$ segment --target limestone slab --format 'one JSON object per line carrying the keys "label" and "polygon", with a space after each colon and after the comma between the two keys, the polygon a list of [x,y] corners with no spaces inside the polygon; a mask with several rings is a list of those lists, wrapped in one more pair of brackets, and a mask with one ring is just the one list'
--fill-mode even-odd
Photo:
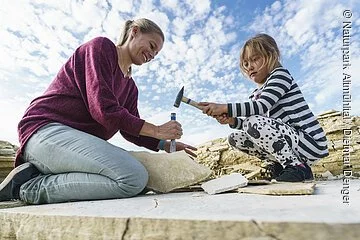
{"label": "limestone slab", "polygon": [[15,154],[15,150],[11,148],[2,148],[4,149],[0,149],[0,155],[10,156],[14,156]]}
{"label": "limestone slab", "polygon": [[218,146],[213,146],[209,148],[209,151],[213,151],[211,152],[216,151],[221,151],[226,150],[230,147],[227,145],[216,145]]}
{"label": "limestone slab", "polygon": [[201,185],[205,192],[209,194],[215,194],[233,190],[238,188],[245,187],[248,183],[248,181],[242,174],[238,173],[233,173],[229,175],[225,175],[215,179],[213,179],[202,184]]}
{"label": "limestone slab", "polygon": [[146,168],[149,174],[149,178],[147,186],[151,190],[164,193],[169,192],[175,189],[182,188],[195,184],[208,178],[212,174],[211,170],[207,167],[198,163],[191,158],[184,151],[180,151],[172,153],[161,153],[139,152],[129,152],[140,161]]}
{"label": "limestone slab", "polygon": [[245,188],[239,188],[238,191],[240,193],[250,193],[255,194],[274,195],[310,195],[314,193],[315,185],[317,184],[313,183],[284,183],[276,182],[278,183],[273,183],[265,185],[253,186],[249,186]]}
{"label": "limestone slab", "polygon": [[8,201],[0,202],[0,209],[11,208],[17,207],[26,206],[27,204],[19,200],[15,201]]}
{"label": "limestone slab", "polygon": [[341,112],[333,110],[331,110],[326,112],[325,112],[317,116],[317,119],[329,118],[330,117],[337,116],[341,116],[342,114]]}
{"label": "limestone slab", "polygon": [[14,162],[14,157],[12,156],[1,156],[0,154],[0,161],[3,162]]}
{"label": "limestone slab", "polygon": [[62,239],[112,239],[135,240],[217,240],[221,239],[232,240],[237,240],[241,239],[250,240],[265,240],[282,239],[301,240],[305,239],[318,240],[337,240],[342,239],[353,240],[357,240],[360,233],[359,224],[337,224],[315,223],[281,223],[249,221],[198,221],[182,219],[163,219],[131,218],[106,218],[55,216],[48,216],[44,217],[33,215],[24,215],[12,216],[6,213],[1,220],[9,220],[2,227],[0,234],[0,239],[33,240],[38,240],[49,239],[53,240]]}
{"label": "limestone slab", "polygon": [[249,180],[248,183],[248,185],[266,185],[271,184],[271,181],[267,180]]}
{"label": "limestone slab", "polygon": [[0,209],[0,239],[105,239],[158,240],[167,239],[171,240],[188,239],[204,240],[231,239],[263,240],[282,239],[340,240],[338,239],[358,240],[360,235],[360,193],[359,189],[360,180],[351,179],[350,205],[343,204],[340,190],[343,186],[342,181],[317,182],[316,194],[310,195],[288,196],[270,196],[266,195],[230,193],[214,195],[209,195],[203,192],[191,193],[193,192],[146,195],[132,198],[101,201],[89,201]]}

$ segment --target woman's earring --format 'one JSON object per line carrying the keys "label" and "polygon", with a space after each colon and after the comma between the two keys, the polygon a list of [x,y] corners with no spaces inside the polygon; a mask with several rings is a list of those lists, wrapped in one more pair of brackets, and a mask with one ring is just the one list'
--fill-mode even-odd
{"label": "woman's earring", "polygon": [[132,37],[136,37],[135,36],[137,33],[137,29],[135,28],[133,28],[132,33]]}

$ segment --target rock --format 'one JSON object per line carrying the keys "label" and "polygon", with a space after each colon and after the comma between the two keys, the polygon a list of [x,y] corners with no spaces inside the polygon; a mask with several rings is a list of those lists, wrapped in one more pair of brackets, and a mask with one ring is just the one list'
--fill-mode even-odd
{"label": "rock", "polygon": [[309,195],[313,194],[315,186],[315,183],[272,183],[272,184],[256,186],[249,186],[245,188],[239,188],[238,191],[240,193],[265,194],[263,195]]}
{"label": "rock", "polygon": [[[344,154],[343,150],[348,146],[349,149],[350,163],[349,165],[353,173],[353,177],[360,177],[360,117],[356,116],[351,117],[351,120],[344,120],[342,116],[341,112],[332,112],[328,114],[323,114],[320,119],[318,119],[324,130],[326,134],[328,141],[329,152],[329,156],[322,159],[311,167],[314,171],[315,177],[318,177],[326,173],[327,171],[331,173],[328,178],[333,178],[342,174],[344,169],[344,168],[348,168],[348,165],[344,163]],[[351,129],[351,134],[347,140],[347,142],[344,141],[344,129]]]}
{"label": "rock", "polygon": [[211,152],[216,151],[223,151],[228,149],[230,147],[226,145],[217,145],[219,146],[214,146],[209,148],[209,151],[213,151]]}
{"label": "rock", "polygon": [[16,152],[15,151],[14,149],[10,149],[4,148],[6,149],[0,149],[0,155],[3,156],[14,156]]}
{"label": "rock", "polygon": [[16,152],[18,148],[16,145],[14,145],[7,141],[0,140],[0,149],[12,149]]}
{"label": "rock", "polygon": [[229,175],[225,175],[215,179],[213,179],[202,184],[201,185],[205,192],[209,194],[215,194],[233,190],[239,188],[247,186],[248,182],[248,180],[241,174],[237,173],[233,173]]}
{"label": "rock", "polygon": [[4,181],[3,180],[13,168],[14,166],[14,160],[15,154],[18,148],[18,147],[6,141],[1,141],[0,139],[0,182]]}
{"label": "rock", "polygon": [[322,172],[322,177],[329,180],[333,180],[337,178],[335,177],[334,176],[331,172],[327,170],[327,172],[326,170],[323,174]]}
{"label": "rock", "polygon": [[130,153],[142,163],[148,172],[149,176],[147,187],[156,192],[166,193],[175,189],[184,188],[208,179],[211,174],[211,170],[205,166],[198,163],[191,158],[184,151],[180,151],[172,153],[156,153],[132,151]]}
{"label": "rock", "polygon": [[320,119],[327,118],[335,116],[341,116],[342,114],[342,113],[335,110],[331,110],[327,111],[318,115],[317,117],[318,121]]}
{"label": "rock", "polygon": [[0,202],[0,209],[11,208],[24,206],[28,205],[25,202],[18,200],[14,201],[6,201]]}

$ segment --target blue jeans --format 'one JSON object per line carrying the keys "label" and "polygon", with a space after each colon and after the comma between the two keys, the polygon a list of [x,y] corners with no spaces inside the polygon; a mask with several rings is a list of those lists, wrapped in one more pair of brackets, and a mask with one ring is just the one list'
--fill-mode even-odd
{"label": "blue jeans", "polygon": [[146,186],[148,179],[148,173],[142,164],[126,151],[121,148],[115,146],[102,139],[86,133],[58,123],[50,123],[38,130],[27,142],[23,155],[24,160],[33,164],[42,174],[37,177],[30,180],[22,185],[20,191],[20,199],[31,204],[54,203],[72,201],[104,199],[121,198],[131,197],[140,193]]}

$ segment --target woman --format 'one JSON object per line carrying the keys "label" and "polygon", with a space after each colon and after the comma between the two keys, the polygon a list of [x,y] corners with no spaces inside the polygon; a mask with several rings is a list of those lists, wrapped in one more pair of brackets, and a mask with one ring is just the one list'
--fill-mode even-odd
{"label": "woman", "polygon": [[[43,95],[32,101],[18,127],[19,137],[21,145],[17,153],[16,167],[0,186],[0,200],[19,199],[31,204],[53,203],[80,200],[105,199],[131,197],[140,193],[146,186],[148,179],[147,171],[135,158],[126,151],[107,142],[118,130],[129,141],[155,151],[161,149],[169,151],[169,139],[179,139],[182,135],[181,125],[173,120],[157,127],[140,118],[137,106],[138,90],[131,76],[131,64],[141,65],[152,60],[162,48],[165,35],[155,23],[147,19],[139,19],[134,21],[127,21],[117,46],[105,37],[98,37],[80,46],[64,65]],[[189,149],[197,150],[193,147],[177,141],[177,149],[193,154]]]}

